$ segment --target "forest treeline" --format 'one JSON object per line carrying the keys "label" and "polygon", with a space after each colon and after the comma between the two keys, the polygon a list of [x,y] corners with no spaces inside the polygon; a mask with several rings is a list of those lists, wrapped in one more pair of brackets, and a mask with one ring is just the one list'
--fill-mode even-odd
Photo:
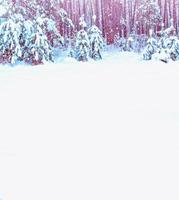
{"label": "forest treeline", "polygon": [[[55,6],[57,9],[63,7],[66,12],[68,13],[68,17],[73,21],[74,27],[70,28],[63,23],[61,23],[61,18],[56,18],[58,27],[62,35],[67,36],[71,36],[75,35],[80,28],[79,19],[83,14],[89,27],[92,25],[92,16],[96,15],[96,24],[102,31],[103,35],[106,39],[109,44],[113,43],[117,33],[121,36],[127,37],[133,32],[140,35],[145,34],[149,35],[149,31],[152,27],[155,33],[161,30],[162,24],[164,24],[164,28],[168,28],[171,24],[170,23],[171,19],[173,19],[174,26],[178,34],[179,24],[179,0],[62,0],[57,0]],[[22,3],[25,7],[30,8],[33,4],[34,0],[30,1],[24,0],[12,0],[15,4]],[[48,5],[50,1],[46,0],[36,0],[40,6],[46,6],[46,9],[51,9]],[[53,12],[53,10],[50,11]]]}
{"label": "forest treeline", "polygon": [[33,64],[40,64],[46,61],[54,61],[56,49],[62,49],[68,52],[68,56],[75,58],[79,61],[86,61],[90,58],[95,60],[102,59],[102,52],[107,44],[113,44],[121,51],[133,51],[138,53],[143,51],[143,57],[146,61],[152,59],[155,54],[163,61],[168,62],[168,59],[179,60],[179,41],[178,37],[179,13],[179,7],[178,0],[87,0],[0,0],[1,13],[0,14],[0,63],[9,63],[14,64],[19,62],[23,62]]}
{"label": "forest treeline", "polygon": [[[149,31],[152,27],[155,33],[161,30],[162,24],[164,24],[164,28],[168,28],[171,24],[170,23],[171,19],[173,19],[174,26],[178,34],[179,18],[179,0],[64,0],[63,5],[67,11],[70,17],[74,23],[75,27],[74,31],[79,30],[79,17],[84,14],[85,18],[89,25],[92,23],[92,16],[95,14],[97,18],[96,22],[98,27],[102,30],[104,37],[107,39],[108,43],[113,43],[115,37],[118,33],[122,36],[128,37],[132,31],[138,34],[145,34],[149,35]],[[66,35],[67,31],[65,28],[64,32]]]}

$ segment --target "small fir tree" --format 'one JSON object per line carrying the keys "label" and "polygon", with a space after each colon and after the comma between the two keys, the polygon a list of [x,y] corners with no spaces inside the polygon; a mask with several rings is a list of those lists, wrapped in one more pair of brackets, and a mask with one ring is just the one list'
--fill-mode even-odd
{"label": "small fir tree", "polygon": [[149,38],[147,42],[147,45],[144,50],[143,55],[143,59],[146,60],[150,60],[152,59],[152,55],[157,52],[158,48],[158,44],[157,41],[153,36],[153,32],[151,29],[149,32]]}
{"label": "small fir tree", "polygon": [[102,33],[96,25],[95,26],[96,21],[96,17],[94,14],[93,19],[93,23],[92,27],[88,30],[88,34],[90,43],[90,57],[95,60],[103,59],[102,58],[102,51],[104,47],[104,40],[102,36]]}
{"label": "small fir tree", "polygon": [[174,34],[174,35],[170,37],[171,41],[170,56],[173,61],[175,61],[179,59],[179,40],[176,35],[176,34],[175,30],[173,34]]}
{"label": "small fir tree", "polygon": [[[178,59],[179,55],[179,41],[176,35],[176,32],[173,23],[173,19],[171,19],[170,22],[170,27],[166,29],[164,29],[164,25],[162,25],[162,29],[159,33],[160,35],[159,46],[160,48],[158,57],[160,58],[158,59],[167,63],[169,59],[175,60],[174,61]],[[163,59],[164,58],[166,59]]]}
{"label": "small fir tree", "polygon": [[89,54],[89,50],[90,44],[87,32],[85,31],[86,25],[86,23],[84,19],[84,16],[80,17],[80,22],[81,30],[77,33],[76,46],[76,59],[79,61],[88,61]]}

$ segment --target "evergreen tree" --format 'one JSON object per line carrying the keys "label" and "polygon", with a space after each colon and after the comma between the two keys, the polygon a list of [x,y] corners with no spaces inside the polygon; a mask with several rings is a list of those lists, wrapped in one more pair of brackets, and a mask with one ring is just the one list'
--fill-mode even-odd
{"label": "evergreen tree", "polygon": [[[64,40],[60,34],[57,28],[56,22],[56,18],[61,18],[61,20],[69,26],[73,26],[72,22],[67,16],[67,12],[60,7],[59,11],[57,5],[60,5],[60,1],[51,0],[49,1],[32,0],[30,4],[26,1],[18,0],[14,1],[8,0],[12,3],[9,4],[9,8],[6,13],[6,20],[0,26],[0,53],[1,57],[0,62],[6,62],[14,64],[18,61],[24,61],[29,63],[36,64],[42,63],[45,61],[53,60],[52,57],[52,52],[56,46],[57,47],[63,44]],[[3,5],[6,3],[3,1]]]}
{"label": "evergreen tree", "polygon": [[162,48],[169,49],[170,54],[170,58],[175,61],[176,60],[178,59],[179,55],[179,41],[176,35],[176,31],[174,27],[173,20],[172,18],[170,21],[171,24],[169,28],[164,31],[165,37],[164,43],[164,47]]}
{"label": "evergreen tree", "polygon": [[173,25],[173,19],[171,19],[170,22],[171,23],[169,28],[165,29],[164,30],[164,25],[162,25],[162,30],[158,33],[160,33],[159,48],[160,46],[159,54],[158,56],[159,60],[163,61],[167,63],[170,58],[173,60],[177,60],[179,56],[179,41],[176,35],[176,33],[175,29]]}
{"label": "evergreen tree", "polygon": [[6,63],[6,62],[9,63],[14,64],[20,59],[22,55],[22,51],[20,41],[20,37],[22,33],[23,27],[23,22],[24,20],[22,16],[20,15],[12,15],[7,21],[3,22],[0,26],[0,46],[1,62]]}
{"label": "evergreen tree", "polygon": [[85,30],[86,27],[86,23],[84,19],[84,16],[80,17],[80,23],[81,29],[77,34],[76,45],[75,50],[76,48],[76,59],[79,61],[88,61],[89,54],[89,50],[90,44],[87,32]]}
{"label": "evergreen tree", "polygon": [[171,41],[170,56],[173,61],[175,61],[179,59],[179,40],[176,35],[176,32],[174,32],[174,35],[170,37]]}
{"label": "evergreen tree", "polygon": [[149,38],[147,42],[147,45],[144,50],[143,55],[143,59],[146,60],[150,60],[152,59],[152,55],[157,52],[158,48],[158,44],[157,41],[153,36],[153,32],[151,29],[149,32]]}
{"label": "evergreen tree", "polygon": [[34,27],[32,34],[30,36],[29,41],[27,41],[24,56],[25,61],[32,64],[41,64],[47,61],[53,61],[52,54],[52,48],[43,30],[37,21],[35,21],[33,25]]}
{"label": "evergreen tree", "polygon": [[88,33],[90,45],[90,57],[95,60],[102,59],[102,55],[101,52],[104,47],[104,41],[102,36],[102,32],[99,29],[95,24],[96,20],[96,16],[93,16],[93,24],[91,28],[89,28]]}
{"label": "evergreen tree", "polygon": [[20,44],[22,51],[22,55],[21,60],[24,61],[28,61],[26,60],[27,54],[27,53],[31,39],[32,35],[34,32],[34,25],[33,21],[29,20],[25,20],[23,23],[22,28],[22,32],[21,32],[19,40],[20,40]]}

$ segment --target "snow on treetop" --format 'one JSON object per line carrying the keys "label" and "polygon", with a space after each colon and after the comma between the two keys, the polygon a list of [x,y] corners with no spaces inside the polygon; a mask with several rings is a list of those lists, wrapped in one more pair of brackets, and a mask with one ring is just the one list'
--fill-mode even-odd
{"label": "snow on treetop", "polygon": [[151,38],[153,34],[153,30],[151,28],[149,31],[149,35]]}
{"label": "snow on treetop", "polygon": [[129,36],[128,41],[133,42],[134,40],[134,38],[130,37]]}
{"label": "snow on treetop", "polygon": [[86,28],[87,26],[87,25],[84,19],[84,15],[82,15],[79,20],[80,21],[79,24],[82,28]]}
{"label": "snow on treetop", "polygon": [[96,15],[93,15],[92,20],[93,18],[93,23],[97,22],[96,21]]}
{"label": "snow on treetop", "polygon": [[7,10],[4,6],[0,5],[0,17],[4,15],[5,13],[6,15]]}

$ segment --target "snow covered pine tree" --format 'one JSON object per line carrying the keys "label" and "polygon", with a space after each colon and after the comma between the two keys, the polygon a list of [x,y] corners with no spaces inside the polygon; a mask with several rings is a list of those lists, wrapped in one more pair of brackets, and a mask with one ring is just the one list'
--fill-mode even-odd
{"label": "snow covered pine tree", "polygon": [[173,36],[170,37],[171,41],[170,56],[170,58],[174,61],[178,60],[179,58],[179,41],[176,35],[176,31],[174,31]]}
{"label": "snow covered pine tree", "polygon": [[0,27],[0,50],[1,62],[3,63],[7,63],[14,64],[20,59],[22,55],[22,51],[20,43],[20,38],[22,34],[23,28],[23,24],[24,20],[22,15],[18,14],[13,14],[15,15],[11,15],[8,20],[2,23]]}
{"label": "snow covered pine tree", "polygon": [[18,61],[24,61],[31,64],[38,64],[43,63],[46,61],[52,61],[52,55],[54,48],[62,46],[64,40],[57,29],[56,23],[55,19],[59,17],[62,21],[58,23],[64,22],[68,27],[73,27],[72,21],[68,18],[65,10],[61,8],[60,1],[51,0],[42,2],[40,2],[37,0],[32,0],[31,5],[28,1],[16,0],[15,2],[10,0],[9,6],[6,13],[5,20],[0,26],[0,52],[1,58],[0,62],[4,63],[6,62],[14,64]]}
{"label": "snow covered pine tree", "polygon": [[92,27],[89,28],[88,33],[90,44],[90,57],[95,60],[103,59],[102,58],[102,54],[101,52],[104,47],[104,41],[102,36],[102,32],[99,29],[95,24],[96,20],[96,16],[95,15],[91,18],[93,18],[93,23]]}
{"label": "snow covered pine tree", "polygon": [[115,34],[114,39],[114,46],[118,48],[120,52],[121,51],[125,51],[128,50],[127,47],[127,40],[125,36],[126,22],[126,21],[122,16],[121,19],[119,21],[121,32],[122,33],[117,32],[119,33]]}
{"label": "snow covered pine tree", "polygon": [[165,29],[164,28],[164,24],[162,24],[162,29],[163,30],[159,31],[160,37],[159,44],[159,48],[160,48],[156,56],[158,59],[166,63],[171,59],[175,61],[178,58],[179,54],[179,42],[177,37],[176,36],[176,32],[173,23],[173,19],[171,19],[171,24],[169,28]]}
{"label": "snow covered pine tree", "polygon": [[86,25],[87,27],[85,20],[84,21],[84,16],[81,16],[80,19],[80,23],[79,23],[81,27],[81,29],[77,34],[76,44],[75,51],[76,56],[75,54],[75,56],[78,61],[88,61],[89,56],[89,52],[90,44],[87,32],[85,31]]}
{"label": "snow covered pine tree", "polygon": [[30,40],[27,42],[26,47],[25,59],[27,62],[35,65],[44,63],[46,61],[53,61],[52,56],[52,47],[49,42],[47,38],[47,37],[43,31],[43,30],[40,25],[36,20],[33,24],[33,31],[31,37],[30,35]]}
{"label": "snow covered pine tree", "polygon": [[152,54],[153,56],[154,52],[155,54],[158,48],[158,45],[157,40],[153,37],[153,33],[152,28],[149,32],[149,38],[147,42],[147,45],[143,52],[143,59],[146,60],[151,60],[152,58]]}
{"label": "snow covered pine tree", "polygon": [[[57,29],[56,26],[56,22],[52,19],[48,9],[43,8],[47,5],[39,6],[38,2],[35,0],[32,1],[31,8],[36,11],[35,17],[32,17],[31,21],[33,22],[29,24],[32,24],[31,28],[29,27],[30,31],[31,29],[31,34],[25,46],[24,58],[26,62],[33,64],[41,64],[47,61],[53,61],[53,52],[54,48],[60,46],[58,45],[63,43],[63,37],[59,34]],[[52,8],[52,5],[51,0],[49,3],[48,1],[49,8],[53,9]]]}
{"label": "snow covered pine tree", "polygon": [[179,41],[177,36],[176,35],[176,29],[174,28],[173,19],[171,19],[170,22],[171,24],[169,28],[167,28],[164,32],[164,39],[165,37],[164,44],[164,48],[168,49],[169,55],[170,53],[170,58],[174,61],[178,59],[179,55]]}

